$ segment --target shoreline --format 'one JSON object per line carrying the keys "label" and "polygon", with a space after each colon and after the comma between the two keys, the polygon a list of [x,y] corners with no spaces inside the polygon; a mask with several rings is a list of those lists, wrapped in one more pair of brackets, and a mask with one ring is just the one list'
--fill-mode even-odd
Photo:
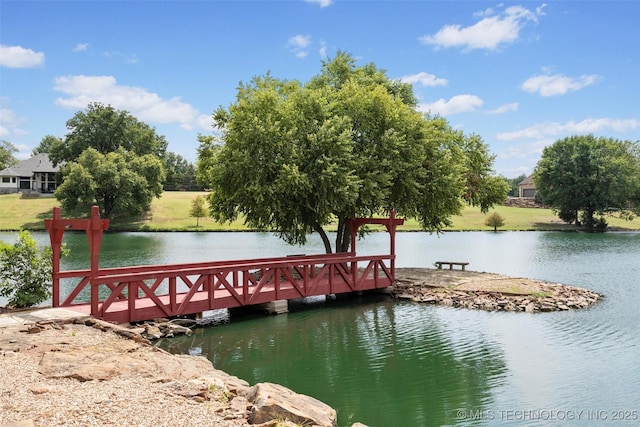
{"label": "shoreline", "polygon": [[[20,324],[9,325],[0,322],[0,360],[4,369],[0,381],[0,426],[105,426],[216,425],[230,427],[256,425],[264,427],[307,425],[335,426],[338,421],[334,409],[312,397],[298,394],[278,384],[260,383],[252,386],[243,380],[218,370],[205,357],[171,354],[152,345],[148,338],[158,338],[147,334],[150,326],[115,325],[86,316],[79,315],[65,320],[27,320]],[[453,307],[498,311],[538,312],[587,308],[603,296],[585,289],[528,279],[471,271],[399,268],[396,272],[396,281],[390,290],[394,298]],[[179,333],[191,333],[190,328],[178,327]],[[0,316],[11,316],[11,311],[0,311]],[[27,309],[13,314],[28,314]],[[351,426],[364,426],[357,422]]]}
{"label": "shoreline", "polygon": [[395,298],[420,303],[426,303],[451,307],[492,311],[525,312],[530,313],[573,310],[588,308],[604,297],[600,294],[583,288],[538,280],[483,272],[439,269],[415,268],[396,268],[396,281],[392,287],[392,293]]}

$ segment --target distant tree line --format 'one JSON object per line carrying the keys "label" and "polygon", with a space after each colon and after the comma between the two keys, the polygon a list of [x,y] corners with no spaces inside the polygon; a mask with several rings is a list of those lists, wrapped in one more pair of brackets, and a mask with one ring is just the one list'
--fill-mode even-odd
{"label": "distant tree line", "polygon": [[[57,190],[55,194],[65,210],[70,211],[76,209],[86,211],[90,205],[98,204],[104,217],[136,215],[148,211],[153,197],[160,197],[162,191],[191,191],[202,190],[196,180],[195,166],[178,154],[167,151],[167,143],[164,136],[156,134],[155,129],[137,119],[130,113],[97,103],[90,103],[85,111],[78,112],[66,123],[68,132],[63,139],[47,134],[32,151],[32,155],[47,153],[54,165],[61,165]],[[17,149],[4,140],[0,148],[0,165],[9,165],[17,162],[11,155]]]}
{"label": "distant tree line", "polygon": [[519,185],[525,178],[526,180],[526,176],[527,175],[523,174],[515,178],[505,178],[508,184],[509,188],[508,197],[519,197]]}
{"label": "distant tree line", "polygon": [[180,155],[172,152],[167,152],[163,159],[166,173],[166,177],[163,187],[164,191],[201,191],[204,189],[199,186],[196,180],[196,168],[194,164],[189,162]]}

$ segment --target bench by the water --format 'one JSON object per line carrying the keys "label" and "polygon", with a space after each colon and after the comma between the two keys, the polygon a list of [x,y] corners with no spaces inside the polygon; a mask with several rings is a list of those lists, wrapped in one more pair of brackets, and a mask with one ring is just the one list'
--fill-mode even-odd
{"label": "bench by the water", "polygon": [[458,262],[440,261],[436,261],[435,263],[438,269],[442,269],[443,264],[444,265],[448,265],[450,270],[452,270],[454,266],[461,266],[462,271],[465,271],[466,266],[469,265],[469,262]]}

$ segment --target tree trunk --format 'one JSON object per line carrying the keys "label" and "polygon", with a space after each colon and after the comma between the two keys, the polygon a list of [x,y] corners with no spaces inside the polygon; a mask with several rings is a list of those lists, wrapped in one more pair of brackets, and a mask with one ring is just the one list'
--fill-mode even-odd
{"label": "tree trunk", "polygon": [[340,252],[348,252],[350,247],[351,239],[351,235],[350,226],[346,225],[343,228],[343,230],[341,242]]}
{"label": "tree trunk", "polygon": [[111,218],[112,213],[113,209],[113,201],[111,197],[109,196],[104,196],[103,199],[103,207],[104,217],[107,218]]}
{"label": "tree trunk", "polygon": [[316,223],[315,225],[314,223],[314,229],[320,236],[322,240],[325,247],[325,252],[328,254],[332,253],[332,251],[331,244],[327,235],[325,231],[320,224]]}
{"label": "tree trunk", "polygon": [[345,222],[343,218],[339,218],[338,226],[336,236],[336,240],[335,245],[336,249],[336,253],[341,252],[346,252],[349,250],[350,242],[350,228]]}
{"label": "tree trunk", "polygon": [[336,233],[336,237],[335,244],[336,252],[340,252],[341,244],[341,238],[343,230],[345,226],[343,219],[340,217],[338,220],[338,224]]}

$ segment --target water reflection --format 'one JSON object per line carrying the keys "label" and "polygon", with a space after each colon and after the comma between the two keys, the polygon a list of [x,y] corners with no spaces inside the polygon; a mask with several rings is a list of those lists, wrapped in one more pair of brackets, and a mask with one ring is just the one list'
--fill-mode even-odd
{"label": "water reflection", "polygon": [[468,330],[459,328],[454,336],[433,307],[364,298],[357,301],[330,301],[320,307],[279,316],[235,319],[229,324],[197,331],[196,337],[186,337],[165,341],[160,344],[173,352],[186,353],[194,344],[202,347],[217,368],[233,373],[253,383],[274,380],[299,392],[311,395],[339,409],[338,417],[342,425],[352,418],[370,425],[443,425],[449,423],[459,408],[488,408],[493,401],[491,389],[502,384],[507,371],[504,356],[498,346],[474,328]]}

